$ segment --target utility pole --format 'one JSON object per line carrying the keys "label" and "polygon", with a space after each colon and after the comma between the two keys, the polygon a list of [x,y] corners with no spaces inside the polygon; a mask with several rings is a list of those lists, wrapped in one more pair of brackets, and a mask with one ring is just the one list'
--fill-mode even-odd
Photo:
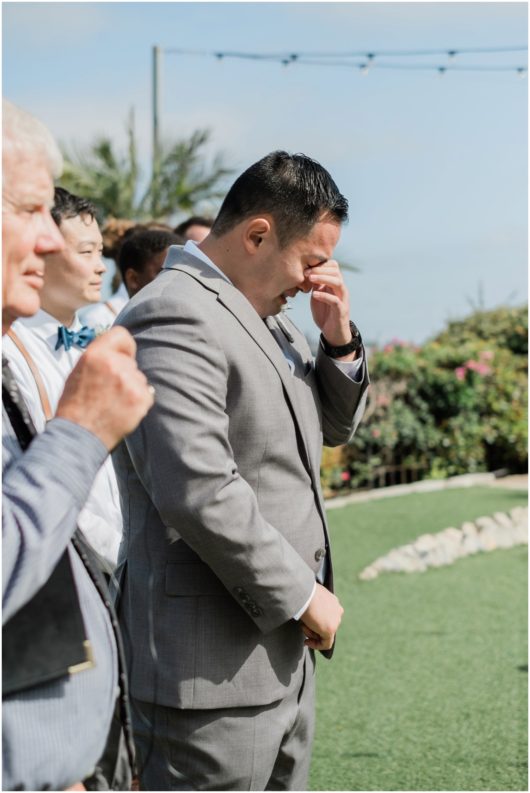
{"label": "utility pole", "polygon": [[156,201],[159,181],[160,169],[160,133],[159,124],[160,102],[160,81],[162,48],[156,45],[152,49],[152,76],[153,80],[152,85],[153,133],[152,166],[152,187],[151,204],[154,217],[156,213]]}

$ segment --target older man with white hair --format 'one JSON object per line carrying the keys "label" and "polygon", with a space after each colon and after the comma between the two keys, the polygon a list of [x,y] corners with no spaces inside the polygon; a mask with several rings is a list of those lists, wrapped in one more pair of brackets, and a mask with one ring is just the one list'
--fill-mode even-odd
{"label": "older man with white hair", "polygon": [[[153,404],[153,393],[135,363],[135,344],[125,329],[117,328],[92,343],[68,378],[54,418],[38,436],[7,362],[3,361],[3,789],[83,789],[82,780],[91,777],[88,787],[99,789],[129,789],[133,752],[131,742],[126,740],[128,760],[119,775],[113,758],[103,757],[115,709],[119,710],[127,728],[127,691],[119,647],[119,635],[105,586],[75,525],[100,467],[114,446],[137,425]],[[60,251],[65,244],[49,213],[53,198],[53,178],[61,171],[61,155],[49,131],[36,119],[6,101],[3,106],[3,335],[18,317],[29,317],[39,310],[45,255]]]}

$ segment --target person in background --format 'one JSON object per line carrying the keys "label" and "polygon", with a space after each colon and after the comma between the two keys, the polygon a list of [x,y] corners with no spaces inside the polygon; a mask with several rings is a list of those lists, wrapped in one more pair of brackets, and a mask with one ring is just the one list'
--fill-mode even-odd
{"label": "person in background", "polygon": [[182,236],[186,241],[191,240],[198,243],[202,242],[209,233],[213,223],[212,219],[199,216],[192,216],[174,228],[175,234]]}
{"label": "person in background", "polygon": [[113,323],[116,317],[127,302],[128,298],[125,286],[121,281],[120,273],[117,265],[119,253],[124,236],[138,225],[135,221],[126,219],[109,218],[102,227],[103,247],[103,256],[115,263],[115,269],[112,281],[112,293],[109,299],[91,306],[82,311],[80,315],[84,323],[100,332],[109,328]]}
{"label": "person in background", "polygon": [[[102,261],[102,237],[96,218],[96,207],[86,199],[74,195],[61,187],[56,187],[51,214],[65,241],[63,250],[47,254],[44,281],[41,292],[41,308],[34,316],[15,320],[4,341],[4,351],[37,431],[42,432],[55,413],[66,379],[95,335],[93,330],[81,324],[76,312],[82,307],[100,301],[102,277],[106,269]],[[111,459],[107,458],[96,478],[88,499],[78,519],[78,524],[85,537],[101,558],[102,569],[108,574],[115,568],[122,534],[122,521],[117,484]]]}
{"label": "person in background", "polygon": [[122,280],[119,264],[119,257],[121,248],[125,240],[138,231],[153,229],[169,232],[173,231],[170,226],[157,220],[152,220],[141,223],[132,220],[109,218],[105,223],[102,230],[103,240],[103,253],[104,257],[113,261],[115,265],[114,275],[112,279],[112,294],[109,299],[81,311],[80,316],[85,323],[99,332],[106,330],[111,326],[122,309],[128,301],[128,295],[126,287]]}
{"label": "person in background", "polygon": [[[153,391],[136,366],[134,341],[123,328],[116,328],[93,343],[68,377],[55,415],[38,436],[7,359],[2,359],[3,435],[3,521],[2,574],[3,627],[2,790],[130,789],[134,752],[129,726],[127,685],[117,624],[104,581],[99,577],[90,549],[76,532],[77,520],[97,473],[112,448],[137,425],[153,404]],[[3,105],[2,282],[2,330],[4,335],[19,317],[31,317],[39,310],[46,256],[61,253],[66,245],[50,213],[54,195],[53,178],[59,176],[63,160],[54,139],[44,125],[6,100]],[[111,743],[122,747],[123,753],[105,752],[114,711],[118,710],[125,737]]]}
{"label": "person in background", "polygon": [[153,228],[137,231],[126,238],[121,246],[118,263],[123,282],[126,288],[129,298],[136,294],[139,290],[152,281],[162,268],[169,246],[183,244],[184,240],[172,232],[165,231]]}

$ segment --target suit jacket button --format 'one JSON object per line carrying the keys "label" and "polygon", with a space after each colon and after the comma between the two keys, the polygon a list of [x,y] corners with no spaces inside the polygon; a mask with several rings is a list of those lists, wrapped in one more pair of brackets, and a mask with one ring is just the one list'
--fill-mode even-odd
{"label": "suit jacket button", "polygon": [[320,561],[326,554],[325,548],[318,548],[314,555],[315,561]]}

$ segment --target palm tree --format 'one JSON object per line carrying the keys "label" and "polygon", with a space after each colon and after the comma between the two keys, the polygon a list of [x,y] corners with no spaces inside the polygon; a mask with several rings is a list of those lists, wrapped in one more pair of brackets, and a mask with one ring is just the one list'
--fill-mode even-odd
{"label": "palm tree", "polygon": [[85,150],[75,149],[71,152],[62,146],[65,164],[60,183],[67,189],[91,199],[101,212],[102,217],[127,218],[141,221],[149,218],[166,221],[180,211],[192,213],[198,204],[205,201],[214,202],[225,195],[219,184],[234,171],[224,166],[221,155],[216,154],[210,167],[205,165],[202,152],[210,137],[210,130],[196,130],[189,138],[161,144],[158,173],[152,174],[145,192],[141,194],[141,171],[139,166],[133,113],[130,113],[126,128],[128,145],[126,153],[116,153],[113,141],[105,136],[99,137]]}

